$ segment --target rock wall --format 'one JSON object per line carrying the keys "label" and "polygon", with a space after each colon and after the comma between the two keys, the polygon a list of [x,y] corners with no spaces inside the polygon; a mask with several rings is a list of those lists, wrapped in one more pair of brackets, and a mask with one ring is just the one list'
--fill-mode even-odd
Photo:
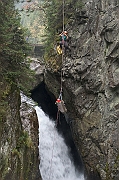
{"label": "rock wall", "polygon": [[[35,111],[33,109],[29,111],[28,106],[26,108],[22,106],[22,121],[21,122],[20,114],[19,109],[20,111],[20,94],[16,87],[15,86],[7,85],[7,83],[0,83],[4,85],[4,89],[1,85],[1,90],[3,93],[1,97],[0,95],[1,102],[4,96],[5,100],[4,101],[4,114],[2,114],[0,121],[0,180],[41,180],[39,168],[38,147],[38,123]],[[26,125],[27,127],[25,127],[24,123],[28,123]],[[29,132],[27,131],[28,126],[29,128]],[[26,109],[26,115],[23,111],[25,111]]]}
{"label": "rock wall", "polygon": [[25,144],[23,159],[24,179],[33,180],[41,180],[41,177],[39,167],[40,160],[39,151],[38,144],[39,146],[39,127],[38,120],[35,108],[34,107],[35,105],[32,101],[22,94],[21,95],[21,102],[20,115],[22,124],[23,132],[23,136],[25,136],[26,140],[23,140]]}
{"label": "rock wall", "polygon": [[[81,154],[89,176],[87,176],[93,178],[95,174],[99,174],[100,180],[115,180],[119,179],[119,76],[119,6],[119,1],[115,0],[90,0],[84,1],[84,5],[82,9],[75,12],[75,19],[66,27],[69,31],[69,36],[71,36],[71,40],[70,44],[71,50],[71,56],[66,55],[63,61],[63,98],[67,107],[69,115],[72,117],[72,121],[71,125],[74,139],[78,149]],[[60,73],[47,70],[45,73],[45,82],[52,93],[57,97],[58,97],[60,90]]]}

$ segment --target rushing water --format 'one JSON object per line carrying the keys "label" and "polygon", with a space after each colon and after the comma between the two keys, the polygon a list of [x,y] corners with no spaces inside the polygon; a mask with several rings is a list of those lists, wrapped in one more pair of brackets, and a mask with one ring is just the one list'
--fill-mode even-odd
{"label": "rushing water", "polygon": [[39,132],[40,146],[39,144],[40,158],[40,169],[43,180],[84,180],[84,175],[77,173],[73,163],[70,158],[68,148],[65,143],[63,138],[61,136],[57,131],[55,125],[53,121],[49,119],[49,117],[45,115],[45,113],[38,107],[36,107],[36,110],[39,122],[39,128],[40,128]]}

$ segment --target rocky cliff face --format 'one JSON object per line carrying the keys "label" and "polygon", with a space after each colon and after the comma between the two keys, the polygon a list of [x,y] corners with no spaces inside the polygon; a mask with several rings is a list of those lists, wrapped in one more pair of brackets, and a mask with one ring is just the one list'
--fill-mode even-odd
{"label": "rocky cliff face", "polygon": [[3,83],[5,81],[1,81],[1,92],[3,92],[2,96],[0,96],[1,102],[4,96],[5,100],[4,101],[4,107],[5,108],[1,107],[2,111],[4,110],[4,112],[1,117],[0,122],[0,180],[41,180],[39,169],[38,148],[38,123],[35,111],[29,107],[24,105],[24,103],[21,107],[21,111],[22,121],[21,120],[19,111],[20,109],[20,94],[16,87]]}
{"label": "rocky cliff face", "polygon": [[[22,100],[20,111],[20,115],[22,124],[23,132],[23,136],[25,136],[23,142],[24,140],[24,146],[25,144],[23,159],[24,179],[33,180],[41,180],[41,178],[39,168],[39,159],[40,161],[38,145],[39,145],[39,128],[38,119],[36,114],[36,110],[34,108],[35,105],[32,101],[22,94],[21,95],[21,102]],[[26,137],[26,141],[25,139]]]}
{"label": "rocky cliff face", "polygon": [[[66,104],[69,113],[72,118],[71,128],[72,128],[74,139],[78,149],[81,154],[87,170],[90,175],[98,173],[102,180],[115,180],[119,179],[119,1],[115,0],[92,0],[84,1],[84,7],[76,12],[75,18],[67,28],[69,29],[69,36],[71,36],[71,40],[70,44],[71,50],[71,56],[66,55],[63,64],[63,98]],[[45,74],[45,82],[52,93],[54,93],[57,98],[60,91],[60,73],[47,70]]]}

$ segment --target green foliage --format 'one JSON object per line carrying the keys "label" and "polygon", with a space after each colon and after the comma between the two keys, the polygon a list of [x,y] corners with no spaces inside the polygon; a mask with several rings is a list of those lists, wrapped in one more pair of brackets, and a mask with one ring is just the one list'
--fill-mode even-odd
{"label": "green foliage", "polygon": [[0,166],[0,171],[2,172],[2,176],[1,173],[0,174],[0,179],[2,177],[2,179],[5,179],[5,177],[8,172],[8,157],[4,157],[1,153]]}
{"label": "green foliage", "polygon": [[[8,105],[6,101],[2,100],[1,99],[0,106],[0,123],[2,123],[3,117],[5,117],[6,111],[6,106]],[[2,124],[0,124],[0,125],[1,125]]]}
{"label": "green foliage", "polygon": [[62,29],[62,11],[61,13],[62,9],[62,1],[53,0],[49,1],[52,3],[47,7],[46,14],[47,19],[46,28],[46,38],[47,36],[46,45],[46,51],[49,55],[51,48],[51,47],[54,48],[53,45],[54,47],[54,42],[56,34],[57,34],[57,30],[60,29]]}
{"label": "green foliage", "polygon": [[33,146],[33,144],[31,139],[28,133],[29,132],[23,131],[22,131],[20,136],[18,140],[16,149],[19,151],[20,149],[25,147],[32,148]]}
{"label": "green foliage", "polygon": [[[46,27],[46,56],[48,60],[49,56],[53,50],[55,45],[56,45],[56,42],[59,41],[59,34],[62,32],[63,28],[63,1],[61,0],[48,0],[50,1],[45,1],[47,2],[46,15],[47,20]],[[83,5],[82,0],[64,0],[64,28],[66,28],[69,23],[75,19],[75,15],[77,11],[81,10],[81,9]]]}
{"label": "green foliage", "polygon": [[15,147],[12,151],[12,155],[15,156],[16,156],[20,159],[21,154],[20,153]]}
{"label": "green foliage", "polygon": [[33,78],[33,73],[30,69],[30,62],[28,58],[26,57],[28,56],[30,51],[30,47],[28,43],[26,42],[25,37],[27,33],[27,30],[21,27],[20,22],[20,18],[18,12],[15,10],[14,5],[14,0],[5,1],[1,0],[0,3],[0,54],[0,90],[1,88],[0,95],[0,119],[2,120],[3,117],[5,112],[6,97],[9,95],[12,85],[14,85],[19,88],[21,88],[27,92],[30,88],[31,82]]}
{"label": "green foliage", "polygon": [[30,47],[28,43],[26,42],[25,38],[27,31],[23,28],[21,27],[20,22],[20,17],[14,7],[14,2],[15,1],[11,0],[7,2],[5,1],[0,1],[0,23],[1,21],[0,30],[0,57],[1,73],[4,77],[6,81],[7,81],[11,84],[17,84],[19,88],[20,85],[18,84],[24,84],[23,80],[27,78],[27,83],[29,79],[29,82],[32,80],[28,78],[33,76],[32,71],[30,71],[29,65],[29,61],[27,58],[28,54],[29,56]]}

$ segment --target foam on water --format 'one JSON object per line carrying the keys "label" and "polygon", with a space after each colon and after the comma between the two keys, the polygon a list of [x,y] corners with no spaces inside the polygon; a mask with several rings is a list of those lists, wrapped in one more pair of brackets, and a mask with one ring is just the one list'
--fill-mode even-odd
{"label": "foam on water", "polygon": [[73,163],[70,158],[69,155],[68,147],[66,145],[62,136],[58,133],[56,128],[55,127],[55,123],[51,120],[45,114],[40,108],[36,106],[36,110],[39,122],[39,137],[40,143],[39,141],[40,161],[40,169],[43,180],[84,180],[84,175],[77,173]]}

